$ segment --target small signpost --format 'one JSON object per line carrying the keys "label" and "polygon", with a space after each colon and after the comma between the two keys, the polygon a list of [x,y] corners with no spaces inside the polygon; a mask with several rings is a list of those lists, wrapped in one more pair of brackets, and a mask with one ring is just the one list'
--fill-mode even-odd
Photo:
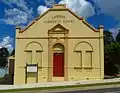
{"label": "small signpost", "polygon": [[35,73],[36,81],[37,84],[38,80],[38,64],[27,64],[26,62],[26,81],[25,81],[27,84],[27,74],[30,73]]}
{"label": "small signpost", "polygon": [[37,66],[38,68],[37,64],[27,64],[27,72],[36,72],[37,74]]}

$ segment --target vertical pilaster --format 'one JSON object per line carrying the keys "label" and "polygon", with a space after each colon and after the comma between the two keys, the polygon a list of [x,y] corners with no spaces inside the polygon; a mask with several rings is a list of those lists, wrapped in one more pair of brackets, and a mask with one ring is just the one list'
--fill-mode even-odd
{"label": "vertical pilaster", "polygon": [[86,67],[85,62],[86,61],[85,58],[85,52],[86,51],[82,50],[82,67]]}
{"label": "vertical pilaster", "polygon": [[100,79],[104,79],[104,37],[103,33],[104,27],[102,26],[99,27],[100,33],[100,42],[99,40],[100,44]]}
{"label": "vertical pilaster", "polygon": [[65,63],[64,69],[64,73],[65,75],[64,80],[67,81],[68,79],[68,37],[67,39],[68,35],[69,34],[65,34],[65,40],[64,41],[65,47],[64,54],[65,52],[64,61],[65,59],[64,65]]}
{"label": "vertical pilaster", "polygon": [[36,64],[36,51],[35,48],[32,52],[32,64]]}
{"label": "vertical pilaster", "polygon": [[53,35],[49,34],[48,37],[49,37],[48,42],[48,81],[52,81],[52,45],[51,38],[49,38]]}

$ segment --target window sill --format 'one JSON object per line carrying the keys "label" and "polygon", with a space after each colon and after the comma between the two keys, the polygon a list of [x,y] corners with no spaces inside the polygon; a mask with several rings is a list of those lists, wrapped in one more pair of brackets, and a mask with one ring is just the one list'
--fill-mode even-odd
{"label": "window sill", "polygon": [[92,67],[74,67],[74,69],[92,69]]}
{"label": "window sill", "polygon": [[92,67],[82,67],[85,69],[92,69]]}
{"label": "window sill", "polygon": [[37,67],[41,69],[42,67],[43,66],[39,66]]}
{"label": "window sill", "polygon": [[82,69],[84,67],[74,67],[74,69]]}

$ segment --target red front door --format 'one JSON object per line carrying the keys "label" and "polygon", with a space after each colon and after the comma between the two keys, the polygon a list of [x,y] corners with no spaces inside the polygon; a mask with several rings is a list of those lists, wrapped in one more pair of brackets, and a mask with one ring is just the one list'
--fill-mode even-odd
{"label": "red front door", "polygon": [[56,77],[64,77],[64,53],[54,53],[53,58],[53,76]]}

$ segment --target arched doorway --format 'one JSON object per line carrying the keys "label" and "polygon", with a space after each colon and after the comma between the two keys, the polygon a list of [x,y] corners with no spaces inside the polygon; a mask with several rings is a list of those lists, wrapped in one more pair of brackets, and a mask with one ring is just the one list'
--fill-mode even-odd
{"label": "arched doorway", "polygon": [[53,48],[53,77],[64,77],[64,46],[62,44],[58,43],[54,45]]}

